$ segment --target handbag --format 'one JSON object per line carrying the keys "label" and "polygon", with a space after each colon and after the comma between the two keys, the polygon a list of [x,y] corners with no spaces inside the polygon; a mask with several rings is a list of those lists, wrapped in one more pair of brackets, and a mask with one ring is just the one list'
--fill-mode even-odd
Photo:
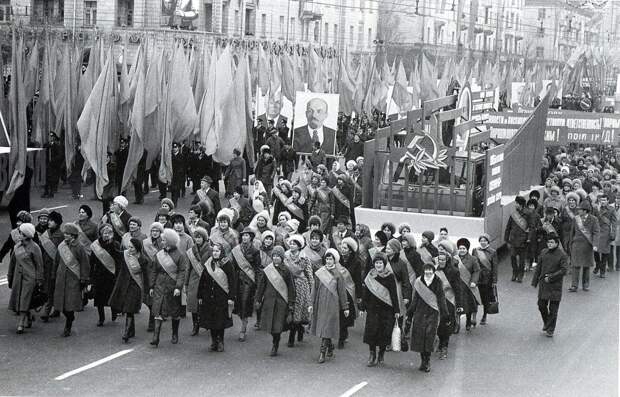
{"label": "handbag", "polygon": [[32,310],[38,311],[48,300],[48,295],[44,290],[42,286],[37,285],[33,291],[29,308]]}
{"label": "handbag", "polygon": [[401,351],[401,330],[399,326],[398,327],[398,322],[395,322],[395,325],[392,331],[392,335],[391,340],[392,351],[398,352]]}
{"label": "handbag", "polygon": [[498,314],[499,312],[499,304],[498,300],[497,289],[495,285],[493,287],[493,297],[494,297],[493,301],[489,302],[486,309],[487,314]]}

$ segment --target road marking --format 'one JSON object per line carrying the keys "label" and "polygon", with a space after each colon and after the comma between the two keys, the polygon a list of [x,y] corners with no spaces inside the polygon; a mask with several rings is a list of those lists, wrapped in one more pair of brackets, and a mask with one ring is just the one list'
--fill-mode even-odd
{"label": "road marking", "polygon": [[157,190],[150,190],[150,194],[151,193],[159,192],[159,189],[155,189]]}
{"label": "road marking", "polygon": [[369,383],[365,381],[354,386],[341,395],[340,397],[349,397],[351,396],[363,388]]}
{"label": "road marking", "polygon": [[0,277],[0,286],[8,284],[8,280],[7,276],[2,276],[4,277]]}
{"label": "road marking", "polygon": [[[45,208],[46,210],[50,211],[54,210],[68,207],[67,205],[63,205],[61,206],[53,207],[49,208]],[[35,213],[40,212],[44,209],[38,209],[40,210],[35,210],[31,211],[31,213]]]}
{"label": "road marking", "polygon": [[58,381],[63,380],[67,378],[80,373],[98,366],[127,354],[133,351],[135,349],[126,349],[99,360],[74,370],[70,371],[59,376],[53,379]]}

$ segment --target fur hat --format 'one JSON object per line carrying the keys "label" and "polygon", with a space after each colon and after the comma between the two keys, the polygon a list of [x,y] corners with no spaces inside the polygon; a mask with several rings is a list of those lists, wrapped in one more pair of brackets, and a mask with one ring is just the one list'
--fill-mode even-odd
{"label": "fur hat", "polygon": [[164,240],[168,246],[177,247],[180,241],[180,237],[175,230],[169,228],[165,228],[162,234],[163,241]]}
{"label": "fur hat", "polygon": [[24,223],[30,223],[32,222],[32,218],[31,214],[28,211],[23,210],[19,211],[16,217],[16,219]]}
{"label": "fur hat", "polygon": [[265,230],[261,235],[261,240],[263,240],[268,237],[271,237],[274,241],[275,239],[275,234],[270,230]]}
{"label": "fur hat", "polygon": [[301,235],[296,234],[292,235],[288,238],[287,242],[290,247],[291,243],[296,243],[299,245],[300,249],[304,248],[305,244],[305,240],[304,239]]}
{"label": "fur hat", "polygon": [[521,196],[517,196],[514,201],[515,201],[515,203],[523,207],[525,207],[527,203],[525,198]]}
{"label": "fur hat", "polygon": [[450,256],[453,256],[455,253],[454,249],[454,245],[450,240],[444,239],[445,240],[441,240],[437,243],[438,247],[442,247]]}
{"label": "fur hat", "polygon": [[164,231],[164,227],[161,223],[157,222],[153,222],[148,230],[151,231],[154,229],[156,229],[160,231],[160,233],[163,233]]}
{"label": "fur hat", "polygon": [[459,248],[462,246],[466,247],[467,251],[468,249],[469,251],[471,244],[467,238],[459,238],[461,239],[457,240],[457,248]]}
{"label": "fur hat", "polygon": [[98,236],[101,236],[103,231],[103,230],[108,229],[113,233],[114,231],[112,224],[108,223],[101,223],[98,228]]}
{"label": "fur hat", "polygon": [[45,217],[49,218],[50,211],[46,208],[44,208],[40,210],[38,214],[37,219],[40,219],[41,217]]}
{"label": "fur hat", "polygon": [[585,210],[589,212],[591,212],[592,211],[592,207],[589,201],[588,200],[584,200],[580,203],[579,208],[580,209]]}
{"label": "fur hat", "polygon": [[113,204],[114,203],[118,205],[124,209],[126,209],[129,203],[126,197],[119,195],[120,196],[116,196],[113,200]]}
{"label": "fur hat", "polygon": [[402,246],[400,242],[396,239],[391,239],[387,242],[387,246],[391,248],[394,253],[397,254],[402,250]]}
{"label": "fur hat", "polygon": [[273,247],[273,249],[271,255],[272,257],[277,256],[279,256],[283,261],[285,257],[285,251],[283,247],[278,245],[278,246]]}
{"label": "fur hat", "polygon": [[312,215],[308,220],[308,227],[311,225],[318,225],[319,227],[319,229],[322,225],[322,222],[319,216],[315,215]]}
{"label": "fur hat", "polygon": [[550,193],[556,192],[559,196],[561,193],[561,189],[557,185],[553,185],[555,186],[552,186],[550,190],[552,192]]}
{"label": "fur hat", "polygon": [[291,182],[285,179],[279,182],[280,186],[284,185],[285,186],[286,186],[288,191],[291,192],[292,190],[292,186]]}
{"label": "fur hat", "polygon": [[201,183],[203,181],[208,183],[211,184],[213,183],[213,179],[209,176],[208,175],[204,175],[201,179]]}
{"label": "fur hat", "polygon": [[62,231],[63,233],[72,235],[77,236],[79,235],[79,230],[75,224],[71,223],[65,223],[63,226]]}
{"label": "fur hat", "polygon": [[251,237],[251,239],[255,239],[254,238],[256,234],[254,230],[249,227],[245,227],[240,234],[240,236],[243,236],[245,234],[249,234]]}
{"label": "fur hat", "polygon": [[490,235],[486,233],[483,233],[479,236],[478,241],[479,241],[484,238],[487,242],[491,242],[491,240]]}
{"label": "fur hat", "polygon": [[88,205],[84,204],[79,207],[79,210],[83,210],[87,215],[90,218],[92,218],[93,212],[91,208]]}
{"label": "fur hat", "polygon": [[35,226],[30,223],[23,223],[19,226],[19,230],[26,238],[31,239],[33,238],[36,232]]}
{"label": "fur hat", "polygon": [[160,203],[160,204],[163,208],[164,203],[165,204],[172,210],[176,207],[175,206],[172,200],[168,198],[163,198]]}
{"label": "fur hat", "polygon": [[398,227],[398,233],[402,235],[403,231],[403,229],[407,228],[411,233],[412,229],[411,226],[407,223],[400,223]]}
{"label": "fur hat", "polygon": [[575,190],[575,193],[579,195],[580,199],[580,201],[582,201],[587,198],[588,194],[587,193],[584,189],[580,188],[580,189]]}
{"label": "fur hat", "polygon": [[204,241],[208,241],[209,239],[209,235],[208,231],[204,228],[199,226],[199,227],[194,228],[193,235],[201,235]]}
{"label": "fur hat", "polygon": [[278,221],[280,217],[284,216],[286,218],[287,222],[291,220],[292,219],[291,214],[287,211],[283,211],[278,214],[278,219],[277,217]]}
{"label": "fur hat", "polygon": [[572,186],[572,180],[570,178],[566,178],[562,179],[562,185],[567,185]]}
{"label": "fur hat", "polygon": [[291,219],[286,222],[286,225],[292,229],[292,233],[297,233],[300,225],[299,221],[296,219]]}
{"label": "fur hat", "polygon": [[336,263],[339,263],[340,261],[340,256],[339,252],[335,249],[334,248],[331,248],[327,249],[324,255],[324,258],[328,256],[329,255],[333,256]]}
{"label": "fur hat", "polygon": [[136,223],[139,227],[142,227],[142,223],[141,219],[135,216],[133,216],[128,220],[128,224],[132,222]]}
{"label": "fur hat", "polygon": [[342,243],[347,245],[352,252],[357,252],[358,248],[358,243],[351,237],[345,237],[342,241]]}
{"label": "fur hat", "polygon": [[433,231],[424,231],[422,234],[422,236],[426,238],[429,242],[433,241],[435,236]]}
{"label": "fur hat", "polygon": [[354,160],[350,160],[346,162],[346,168],[350,168],[348,167],[351,166],[351,168],[355,168],[357,165],[356,161]]}
{"label": "fur hat", "polygon": [[[413,248],[417,248],[417,243],[415,237],[412,233],[407,233],[403,235],[401,235],[401,239],[402,237],[403,241],[407,241],[409,245],[409,247]],[[401,240],[401,244],[402,246],[402,242]]]}

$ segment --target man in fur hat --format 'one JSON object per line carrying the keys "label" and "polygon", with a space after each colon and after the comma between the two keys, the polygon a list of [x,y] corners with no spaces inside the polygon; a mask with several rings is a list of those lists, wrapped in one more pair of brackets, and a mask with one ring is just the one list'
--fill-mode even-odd
{"label": "man in fur hat", "polygon": [[584,291],[589,291],[590,268],[594,266],[594,253],[598,251],[599,235],[600,232],[598,219],[591,214],[592,208],[588,200],[584,200],[580,204],[577,216],[573,218],[571,233],[571,250],[572,282],[569,292],[577,292],[579,284],[580,277],[582,277],[582,287]]}

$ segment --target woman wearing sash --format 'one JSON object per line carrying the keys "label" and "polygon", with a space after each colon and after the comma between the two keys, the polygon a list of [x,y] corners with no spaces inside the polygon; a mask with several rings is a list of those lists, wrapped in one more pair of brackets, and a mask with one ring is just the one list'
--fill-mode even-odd
{"label": "woman wearing sash", "polygon": [[406,334],[411,327],[411,351],[419,352],[421,357],[421,363],[419,370],[429,373],[431,369],[430,362],[430,358],[434,348],[434,342],[440,321],[448,321],[448,314],[442,281],[435,274],[435,267],[431,264],[424,264],[424,275],[417,278],[414,284],[414,293],[412,303],[407,312],[407,324],[405,332]]}
{"label": "woman wearing sash", "polygon": [[173,229],[165,229],[163,235],[163,249],[156,253],[153,265],[153,272],[149,283],[150,289],[150,294],[153,298],[152,311],[155,318],[155,325],[153,338],[150,344],[155,347],[158,347],[160,333],[163,320],[168,317],[172,317],[172,336],[171,340],[172,344],[178,343],[178,331],[182,309],[181,304],[181,292],[183,287],[188,260],[185,252],[181,252],[178,248],[179,240],[178,234]]}
{"label": "woman wearing sash", "polygon": [[337,266],[337,261],[339,260],[338,253],[335,249],[330,249],[325,255],[325,265],[318,270],[315,274],[314,286],[311,297],[311,306],[308,307],[308,311],[312,316],[310,331],[312,335],[322,338],[318,362],[324,364],[326,357],[332,359],[334,347],[332,339],[339,338],[340,334],[340,316],[342,311],[346,318],[350,315],[346,289],[344,280]]}
{"label": "woman wearing sash", "polygon": [[333,214],[335,219],[338,219],[342,217],[346,217],[349,224],[355,227],[355,217],[354,208],[352,202],[352,192],[350,187],[348,184],[348,176],[345,174],[339,174],[337,178],[337,184],[331,189],[334,197],[334,209]]}
{"label": "woman wearing sash", "polygon": [[155,222],[157,222],[161,224],[166,228],[172,228],[172,225],[170,221],[170,215],[168,210],[164,208],[160,208],[156,213]]}
{"label": "woman wearing sash", "polygon": [[187,252],[194,244],[192,237],[188,234],[189,230],[184,217],[180,214],[175,214],[171,219],[174,231],[178,234],[180,240],[177,248],[183,252]]}
{"label": "woman wearing sash", "polygon": [[30,307],[33,294],[37,286],[43,287],[43,261],[40,247],[33,241],[36,231],[34,225],[27,223],[22,223],[18,228],[20,235],[20,241],[15,245],[11,254],[7,277],[8,285],[11,290],[9,305],[9,309],[19,316],[17,328],[17,333],[22,334],[25,328],[31,327]]}
{"label": "woman wearing sash", "polygon": [[435,276],[441,279],[444,292],[448,313],[448,317],[446,321],[441,321],[437,330],[437,335],[439,339],[439,343],[438,347],[440,360],[446,359],[448,355],[449,340],[451,335],[458,332],[457,325],[457,316],[460,316],[462,309],[461,297],[462,299],[460,275],[458,268],[454,263],[452,245],[440,242],[439,247],[439,253],[435,260],[435,268],[436,266]]}
{"label": "woman wearing sash", "polygon": [[32,223],[32,216],[26,211],[23,210],[18,213],[16,220],[16,228],[12,229],[7,239],[0,250],[0,263],[6,255],[11,252],[16,244],[20,241],[21,237],[19,230],[19,226],[24,223]]}
{"label": "woman wearing sash", "polygon": [[418,248],[418,252],[420,255],[423,263],[427,263],[434,264],[434,259],[438,253],[437,248],[432,242],[434,238],[434,233],[431,231],[424,231],[422,234],[420,247]]}
{"label": "woman wearing sash", "polygon": [[331,233],[331,229],[334,217],[334,197],[332,192],[328,185],[328,180],[324,178],[321,178],[319,187],[316,191],[314,198],[310,203],[310,213],[320,217],[323,233],[328,235]]}
{"label": "woman wearing sash", "polygon": [[48,322],[50,317],[58,317],[60,313],[56,308],[52,313],[56,271],[55,263],[57,252],[57,248],[64,238],[61,229],[62,221],[63,223],[62,215],[56,211],[51,211],[48,218],[48,230],[39,236],[39,244],[42,251],[44,271],[44,289],[48,295],[48,300],[45,304],[41,318],[43,322]]}
{"label": "woman wearing sash", "polygon": [[201,276],[198,289],[199,319],[200,323],[200,327],[210,330],[212,343],[211,342],[210,351],[224,352],[224,330],[233,326],[232,315],[232,309],[234,305],[234,300],[236,296],[236,287],[235,272],[232,262],[228,257],[224,255],[224,247],[219,243],[213,243],[212,252],[211,256],[204,264],[204,269]]}
{"label": "woman wearing sash", "polygon": [[[116,276],[119,272],[122,261],[122,253],[120,244],[114,240],[114,232],[113,228],[110,224],[104,223],[99,227],[99,238],[91,244],[90,265],[90,279],[91,283],[88,287],[88,292],[93,292],[94,296],[94,305],[97,309],[98,313],[98,327],[103,326],[105,319],[104,307],[109,305],[110,297],[115,284]],[[115,321],[118,313],[112,309],[111,320]]]}
{"label": "woman wearing sash", "polygon": [[278,216],[278,221],[274,228],[275,240],[275,244],[284,247],[285,249],[289,248],[287,247],[286,242],[289,236],[289,232],[287,227],[288,223],[291,219],[291,215],[286,211],[282,211]]}
{"label": "woman wearing sash", "polygon": [[457,241],[458,257],[458,266],[461,279],[460,289],[463,295],[462,300],[463,311],[466,316],[466,330],[470,332],[471,326],[476,327],[476,317],[478,306],[482,303],[479,291],[477,286],[480,274],[480,265],[477,258],[469,254],[470,242],[467,238],[462,238]]}
{"label": "woman wearing sash", "polygon": [[321,179],[319,175],[313,172],[310,180],[310,184],[306,186],[307,195],[308,211],[309,215],[315,215],[320,216],[320,213],[316,211],[318,208],[313,208],[313,203],[315,202],[318,189],[319,189]]}
{"label": "woman wearing sash", "polygon": [[417,245],[414,234],[407,233],[399,237],[403,248],[403,254],[405,254],[400,257],[405,261],[409,274],[409,278],[412,285],[416,278],[422,275],[423,271],[423,262],[420,255],[417,250]]}
{"label": "woman wearing sash", "polygon": [[[263,269],[272,263],[272,254],[274,247],[275,236],[273,232],[267,229],[261,236],[261,243],[259,251],[260,257],[260,263],[261,269]],[[261,316],[261,312],[260,308],[256,310],[256,322],[253,327],[260,330]],[[260,272],[258,275],[258,282],[260,282],[260,277],[264,276]]]}
{"label": "woman wearing sash", "polygon": [[55,264],[57,270],[55,278],[54,301],[54,305],[55,309],[61,311],[66,318],[65,327],[62,336],[67,337],[71,335],[72,324],[75,318],[74,312],[83,310],[82,295],[88,285],[90,274],[90,269],[89,258],[83,246],[79,243],[78,238],[79,232],[76,226],[71,223],[65,223],[63,227],[64,240],[58,247]]}
{"label": "woman wearing sash", "polygon": [[[284,179],[282,179],[277,185],[273,187],[272,192],[272,196],[271,200],[273,204],[273,223],[278,223],[279,215],[282,211],[287,211],[287,207],[286,204],[288,199],[291,195],[292,187],[290,182]],[[278,216],[278,218],[274,217]]]}
{"label": "woman wearing sash", "polygon": [[[363,285],[362,302],[360,310],[366,312],[366,319],[364,329],[363,342],[369,345],[370,353],[367,365],[369,367],[373,367],[383,362],[386,349],[391,342],[391,337],[395,321],[400,316],[396,286],[396,282],[394,276],[387,268],[388,261],[384,253],[378,253],[372,260],[373,267],[365,277]],[[377,359],[377,346],[379,349],[379,355]]]}
{"label": "woman wearing sash", "polygon": [[122,337],[123,342],[127,343],[130,338],[135,336],[135,323],[134,314],[139,313],[148,290],[147,270],[149,265],[147,259],[142,256],[142,240],[135,238],[131,238],[122,254],[122,258],[117,278],[110,299],[110,305],[113,311],[117,313],[121,313],[125,315],[125,325]]}
{"label": "woman wearing sash", "polygon": [[[385,253],[388,259],[388,269],[395,275],[397,286],[397,290],[399,298],[400,313],[404,313],[410,302],[412,295],[412,288],[406,263],[401,259],[400,259],[402,248],[401,244],[394,238],[388,241],[385,251]],[[402,325],[402,319],[399,319],[399,325]]]}
{"label": "woman wearing sash", "polygon": [[306,229],[306,221],[308,217],[306,201],[302,194],[302,188],[296,185],[293,189],[291,197],[287,199],[286,203],[286,207],[287,211],[291,214],[292,218],[297,220],[300,225],[299,227],[301,231]]}
{"label": "woman wearing sash", "polygon": [[144,234],[141,230],[142,225],[142,221],[138,217],[132,216],[128,223],[128,232],[123,235],[121,242],[121,249],[126,250],[128,246],[129,241],[133,238],[139,239],[141,241],[147,238],[146,234]]}
{"label": "woman wearing sash", "polygon": [[308,308],[311,304],[311,295],[314,285],[314,280],[312,267],[309,260],[304,256],[300,254],[305,244],[302,235],[294,235],[289,238],[288,243],[289,249],[286,253],[284,262],[292,275],[295,288],[295,300],[293,316],[293,323],[290,328],[288,343],[288,347],[294,347],[295,335],[297,333],[297,341],[302,343],[304,331],[303,325],[309,323],[309,317]]}
{"label": "woman wearing sash", "polygon": [[[329,239],[324,237],[326,236],[322,232],[322,225],[320,217],[316,216],[317,215],[312,215],[308,220],[308,228],[302,235],[307,244],[310,244],[310,235],[313,230],[316,230],[320,232],[322,237],[321,239],[322,245],[326,248],[324,249],[330,248]],[[324,253],[324,251],[321,255],[321,259]]]}
{"label": "woman wearing sash", "polygon": [[357,253],[358,245],[356,241],[351,237],[347,237],[342,241],[340,249],[341,256],[337,260],[338,267],[344,280],[347,293],[348,306],[350,310],[350,314],[347,318],[341,314],[340,319],[340,333],[338,343],[338,349],[343,349],[345,342],[349,337],[348,328],[354,326],[357,315],[357,305],[361,302],[362,280],[362,269],[360,260]]}
{"label": "woman wearing sash", "polygon": [[369,227],[367,225],[357,223],[355,229],[354,236],[358,244],[358,253],[360,257],[363,273],[362,277],[365,277],[366,269],[370,267],[370,259],[369,250],[372,246],[372,239]]}
{"label": "woman wearing sash", "polygon": [[[163,248],[163,240],[161,236],[164,231],[164,226],[158,222],[154,222],[150,228],[150,236],[142,241],[142,255],[148,262],[146,282],[150,282],[150,281],[154,275],[153,268],[154,270],[155,257],[158,251]],[[152,311],[152,298],[148,292],[150,290],[146,290],[146,299],[144,303],[149,307],[149,319],[147,328],[147,332],[153,332],[155,323]]]}
{"label": "woman wearing sash", "polygon": [[323,233],[319,230],[312,230],[310,233],[310,237],[307,246],[302,250],[301,255],[308,259],[312,267],[313,272],[319,269],[323,264],[323,257],[327,250],[323,244]]}
{"label": "woman wearing sash", "polygon": [[589,291],[590,268],[594,266],[594,257],[593,253],[598,251],[598,246],[600,229],[598,219],[591,213],[592,209],[590,204],[587,200],[583,200],[580,204],[579,209],[579,213],[573,220],[571,235],[571,256],[570,260],[572,269],[572,275],[571,286],[568,292],[577,292],[579,285],[580,276],[582,278],[582,287],[584,291]]}
{"label": "woman wearing sash", "polygon": [[236,287],[237,295],[235,301],[236,303],[234,313],[238,315],[242,322],[241,329],[239,336],[239,341],[244,342],[246,338],[248,318],[252,316],[257,283],[256,278],[261,269],[260,262],[260,254],[254,245],[253,241],[255,234],[253,230],[249,228],[245,228],[241,234],[241,243],[232,249],[232,256],[233,266],[236,272],[237,288]]}
{"label": "woman wearing sash", "polygon": [[112,225],[114,230],[114,237],[116,241],[120,242],[123,236],[128,230],[128,223],[131,216],[126,210],[129,201],[123,196],[121,195],[114,198],[109,210],[102,218],[102,223],[108,223]]}
{"label": "woman wearing sash", "polygon": [[563,209],[561,217],[561,231],[562,241],[561,241],[563,249],[564,249],[569,257],[571,253],[570,240],[573,222],[573,219],[577,216],[580,199],[579,195],[574,192],[570,192],[566,195],[566,199],[567,205]]}
{"label": "woman wearing sash", "polygon": [[238,245],[239,241],[238,232],[230,227],[232,218],[226,208],[220,211],[217,217],[217,227],[212,228],[210,239],[212,243],[221,243],[226,252],[221,252],[226,255],[230,254],[229,250]]}
{"label": "woman wearing sash", "polygon": [[92,221],[92,217],[93,213],[91,208],[87,205],[80,205],[78,215],[78,220],[76,224],[81,231],[86,237],[89,242],[88,245],[94,241],[98,238],[98,228],[97,224]]}
{"label": "woman wearing sash", "polygon": [[489,246],[490,238],[488,234],[484,233],[479,238],[480,247],[473,250],[472,255],[477,258],[480,264],[480,274],[478,282],[478,287],[483,307],[483,316],[480,322],[481,326],[487,324],[487,308],[490,303],[495,301],[495,287],[497,283],[497,267],[499,261],[495,250]]}
{"label": "woman wearing sash", "polygon": [[272,262],[261,271],[262,275],[259,279],[256,296],[256,311],[261,313],[261,328],[272,334],[272,348],[270,356],[277,356],[281,334],[287,327],[287,318],[292,321],[295,298],[295,291],[292,276],[288,268],[284,264],[285,252],[282,247],[278,246],[273,249],[271,257]]}
{"label": "woman wearing sash", "polygon": [[202,227],[195,227],[193,234],[195,245],[187,251],[187,255],[189,262],[187,269],[184,283],[187,296],[187,309],[192,315],[192,322],[193,326],[191,336],[196,336],[199,332],[198,297],[198,287],[202,273],[204,269],[203,265],[211,255],[211,247],[209,241],[209,236],[207,230]]}

